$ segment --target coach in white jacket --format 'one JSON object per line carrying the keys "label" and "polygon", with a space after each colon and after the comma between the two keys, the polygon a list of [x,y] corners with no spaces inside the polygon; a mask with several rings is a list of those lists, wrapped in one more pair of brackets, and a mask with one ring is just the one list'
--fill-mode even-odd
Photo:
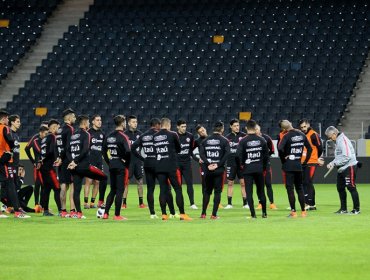
{"label": "coach in white jacket", "polygon": [[338,131],[338,129],[333,126],[329,126],[326,130],[325,133],[327,137],[335,142],[335,156],[334,160],[327,164],[328,169],[335,167],[337,168],[337,188],[339,195],[341,207],[335,214],[347,214],[347,194],[345,188],[350,192],[352,197],[353,203],[353,209],[350,214],[360,214],[360,208],[359,195],[357,190],[355,181],[356,179],[357,164],[358,162],[356,159],[355,151],[349,139],[342,133]]}

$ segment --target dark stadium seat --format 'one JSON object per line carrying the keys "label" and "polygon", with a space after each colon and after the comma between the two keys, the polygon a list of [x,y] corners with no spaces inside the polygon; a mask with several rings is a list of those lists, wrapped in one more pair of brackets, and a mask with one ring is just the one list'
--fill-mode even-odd
{"label": "dark stadium seat", "polygon": [[[138,114],[141,123],[145,123],[153,116],[166,116],[175,119],[182,116],[188,119],[190,131],[197,122],[209,124],[221,118],[226,123],[241,111],[249,111],[263,123],[262,127],[275,138],[278,133],[277,123],[279,119],[289,118],[295,125],[301,117],[309,117],[313,123],[321,122],[323,126],[337,123],[342,115],[359,75],[369,50],[370,28],[369,5],[362,1],[342,2],[319,2],[312,0],[251,1],[191,0],[171,2],[163,0],[138,0],[134,1],[114,0],[96,0],[78,26],[71,26],[21,91],[8,105],[8,109],[16,109],[18,104],[27,97],[32,96],[27,107],[43,105],[59,117],[64,107],[71,106],[77,110],[88,114],[101,113],[104,119],[108,119],[115,113]],[[22,138],[28,138],[37,128],[38,124],[26,124],[30,126],[22,132]],[[215,35],[224,35],[225,43],[215,45],[211,39]],[[25,118],[32,119],[32,110],[25,110]],[[6,54],[17,54],[13,49]],[[0,60],[5,56],[0,51]],[[13,40],[15,46],[22,47]],[[1,63],[7,67],[12,65]]]}

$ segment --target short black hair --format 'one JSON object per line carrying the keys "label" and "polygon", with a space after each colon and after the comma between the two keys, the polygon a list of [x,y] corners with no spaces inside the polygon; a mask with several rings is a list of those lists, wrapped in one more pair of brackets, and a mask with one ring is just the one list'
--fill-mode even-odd
{"label": "short black hair", "polygon": [[114,123],[117,127],[121,125],[123,124],[121,123],[124,123],[126,119],[124,115],[116,115],[113,119]]}
{"label": "short black hair", "polygon": [[6,117],[10,115],[9,112],[4,109],[0,109],[0,119],[4,117]]}
{"label": "short black hair", "polygon": [[60,124],[58,120],[54,119],[50,119],[48,123],[48,127],[49,127],[54,124],[60,125],[58,124]]}
{"label": "short black hair", "polygon": [[10,123],[14,122],[15,120],[20,119],[20,116],[18,115],[10,115],[12,116],[8,116],[10,117],[8,118]]}
{"label": "short black hair", "polygon": [[47,126],[48,125],[48,121],[42,121],[41,125],[46,125]]}
{"label": "short black hair", "polygon": [[77,122],[80,126],[82,123],[83,122],[87,120],[89,120],[89,116],[85,115],[79,115],[77,119]]}
{"label": "short black hair", "polygon": [[65,109],[62,113],[62,115],[63,119],[66,115],[71,114],[73,114],[71,113],[75,114],[75,111],[73,109],[69,108]]}
{"label": "short black hair", "polygon": [[137,119],[137,116],[133,115],[129,115],[127,118],[127,121],[129,121],[133,119]]}
{"label": "short black hair", "polygon": [[235,123],[239,123],[239,120],[235,118],[230,121],[230,126],[231,126]]}
{"label": "short black hair", "polygon": [[159,118],[152,118],[150,121],[150,126],[153,127],[157,125],[161,125],[159,124],[161,123]]}
{"label": "short black hair", "polygon": [[43,125],[42,124],[39,128],[39,132],[49,131],[48,130],[48,128]]}
{"label": "short black hair", "polygon": [[307,119],[301,119],[299,122],[299,126],[304,123],[310,124],[310,121]]}
{"label": "short black hair", "polygon": [[257,125],[257,122],[255,120],[251,119],[246,122],[246,126],[247,130],[255,130]]}
{"label": "short black hair", "polygon": [[215,132],[221,132],[224,127],[224,123],[221,121],[216,121],[214,125],[213,130]]}
{"label": "short black hair", "polygon": [[179,126],[185,124],[186,124],[186,120],[182,118],[177,121],[177,126]]}
{"label": "short black hair", "polygon": [[101,115],[97,114],[93,114],[95,115],[92,115],[91,119],[92,121],[99,117],[101,117]]}
{"label": "short black hair", "polygon": [[20,164],[18,164],[18,167],[20,167],[24,169],[24,165]]}
{"label": "short black hair", "polygon": [[196,125],[195,129],[198,133],[199,129],[200,129],[205,126],[201,124],[197,124],[197,127]]}

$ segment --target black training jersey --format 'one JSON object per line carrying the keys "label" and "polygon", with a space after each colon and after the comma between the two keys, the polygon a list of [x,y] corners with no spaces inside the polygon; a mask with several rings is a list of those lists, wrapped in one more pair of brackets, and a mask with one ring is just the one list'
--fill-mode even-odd
{"label": "black training jersey", "polygon": [[[202,160],[205,167],[211,164],[217,164],[218,168],[222,168],[224,169],[227,159],[230,155],[230,145],[228,139],[218,133],[214,133],[201,142],[199,149],[200,156]],[[206,167],[204,170],[208,170]]]}
{"label": "black training jersey", "polygon": [[206,140],[206,137],[201,137],[199,136],[194,142],[194,148],[192,153],[192,157],[194,161],[199,162],[200,157],[199,153],[199,149],[200,145],[205,138]]}
{"label": "black training jersey", "polygon": [[102,153],[105,136],[101,129],[97,129],[91,128],[87,131],[90,133],[90,163],[94,166],[101,168],[102,162]]}
{"label": "black training jersey", "polygon": [[56,142],[56,135],[52,134],[50,134],[41,140],[41,154],[42,168],[47,169],[52,169],[54,163],[58,156],[58,152]]}
{"label": "black training jersey", "polygon": [[[40,161],[41,153],[41,140],[39,134],[35,134],[28,142],[26,146],[25,147],[25,151],[30,161],[34,164]],[[31,148],[33,152],[33,157],[31,153],[31,152]]]}
{"label": "black training jersey", "polygon": [[195,144],[194,141],[194,137],[191,133],[187,132],[186,132],[183,134],[177,133],[177,134],[179,138],[181,149],[177,156],[178,163],[179,162],[190,162],[191,157],[193,149]]}
{"label": "black training jersey", "polygon": [[[109,166],[110,169],[124,169],[129,167],[130,163],[131,154],[130,145],[130,141],[123,131],[119,130],[115,130],[107,136],[103,146],[103,155],[105,160]],[[109,151],[109,156],[107,155]]]}
{"label": "black training jersey", "polygon": [[66,157],[66,147],[68,144],[73,133],[74,133],[74,129],[72,125],[65,123],[62,128],[59,129],[56,137],[57,141],[57,147],[58,155],[61,159],[63,161]]}
{"label": "black training jersey", "polygon": [[75,131],[73,135],[70,138],[70,140],[66,148],[66,157],[68,161],[69,162],[70,162],[74,161],[77,165],[82,166],[89,166],[89,159],[90,149],[91,137],[89,132],[84,129],[80,128],[79,129]]}
{"label": "black training jersey", "polygon": [[301,171],[302,169],[301,159],[304,146],[307,150],[307,155],[306,160],[304,164],[308,161],[312,153],[312,149],[305,135],[301,132],[297,130],[293,129],[284,134],[284,135],[280,140],[278,147],[279,155],[282,163],[282,167],[284,171]]}
{"label": "black training jersey", "polygon": [[[142,132],[138,130],[133,131],[128,129],[124,133],[126,134],[130,141],[131,146],[135,141],[139,139],[140,135],[142,135]],[[140,158],[135,157],[137,156],[131,156],[131,161],[136,161]],[[133,153],[131,154],[133,155]]]}
{"label": "black training jersey", "polygon": [[242,169],[243,174],[257,173],[262,172],[266,169],[269,157],[269,151],[266,140],[262,137],[255,134],[249,134],[243,138],[240,142],[238,146],[237,153],[237,161]]}
{"label": "black training jersey", "polygon": [[230,148],[230,152],[229,156],[227,160],[227,165],[230,166],[235,166],[237,165],[236,160],[236,154],[239,142],[246,134],[246,133],[241,132],[235,133],[232,132],[227,135],[226,136],[226,137],[229,141]]}
{"label": "black training jersey", "polygon": [[[152,128],[140,135],[140,137],[132,144],[131,149],[132,153],[138,158],[142,161],[144,162],[144,167],[150,167],[154,168],[156,164],[156,153],[154,149],[154,144],[153,135],[159,131]],[[144,156],[142,154],[143,152]]]}
{"label": "black training jersey", "polygon": [[180,152],[181,148],[178,136],[175,132],[164,129],[161,129],[155,134],[153,139],[154,141],[154,145],[156,156],[156,172],[160,173],[161,172],[166,172],[164,173],[176,171],[177,167],[177,154]]}
{"label": "black training jersey", "polygon": [[19,166],[20,156],[20,138],[17,132],[11,130],[11,135],[14,141],[14,147],[12,148],[13,156],[13,162],[10,164],[13,166],[17,167]]}
{"label": "black training jersey", "polygon": [[[274,154],[275,152],[275,150],[273,142],[270,136],[266,134],[261,134],[261,135],[265,140],[267,143],[268,148],[269,150],[269,154],[270,156]],[[270,164],[270,157],[268,161],[268,167]]]}

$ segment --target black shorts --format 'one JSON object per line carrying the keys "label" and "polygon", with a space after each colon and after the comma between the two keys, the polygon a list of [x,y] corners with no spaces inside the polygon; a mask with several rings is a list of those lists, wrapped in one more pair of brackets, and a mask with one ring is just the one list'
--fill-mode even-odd
{"label": "black shorts", "polygon": [[95,167],[103,171],[104,171],[104,164],[101,162],[92,161],[91,160],[90,165]]}
{"label": "black shorts", "polygon": [[236,166],[227,166],[226,170],[227,176],[227,180],[234,181],[236,177],[237,176],[239,180],[244,178],[243,177],[241,170],[241,169]]}
{"label": "black shorts", "polygon": [[58,169],[58,179],[60,184],[72,184],[73,182],[73,178],[71,173],[70,170],[67,169],[68,165],[68,163],[62,163],[62,164]]}
{"label": "black shorts", "polygon": [[144,170],[143,163],[140,161],[134,161],[130,163],[129,170],[129,179],[130,179],[134,176],[136,180],[139,180],[143,178],[144,174]]}

